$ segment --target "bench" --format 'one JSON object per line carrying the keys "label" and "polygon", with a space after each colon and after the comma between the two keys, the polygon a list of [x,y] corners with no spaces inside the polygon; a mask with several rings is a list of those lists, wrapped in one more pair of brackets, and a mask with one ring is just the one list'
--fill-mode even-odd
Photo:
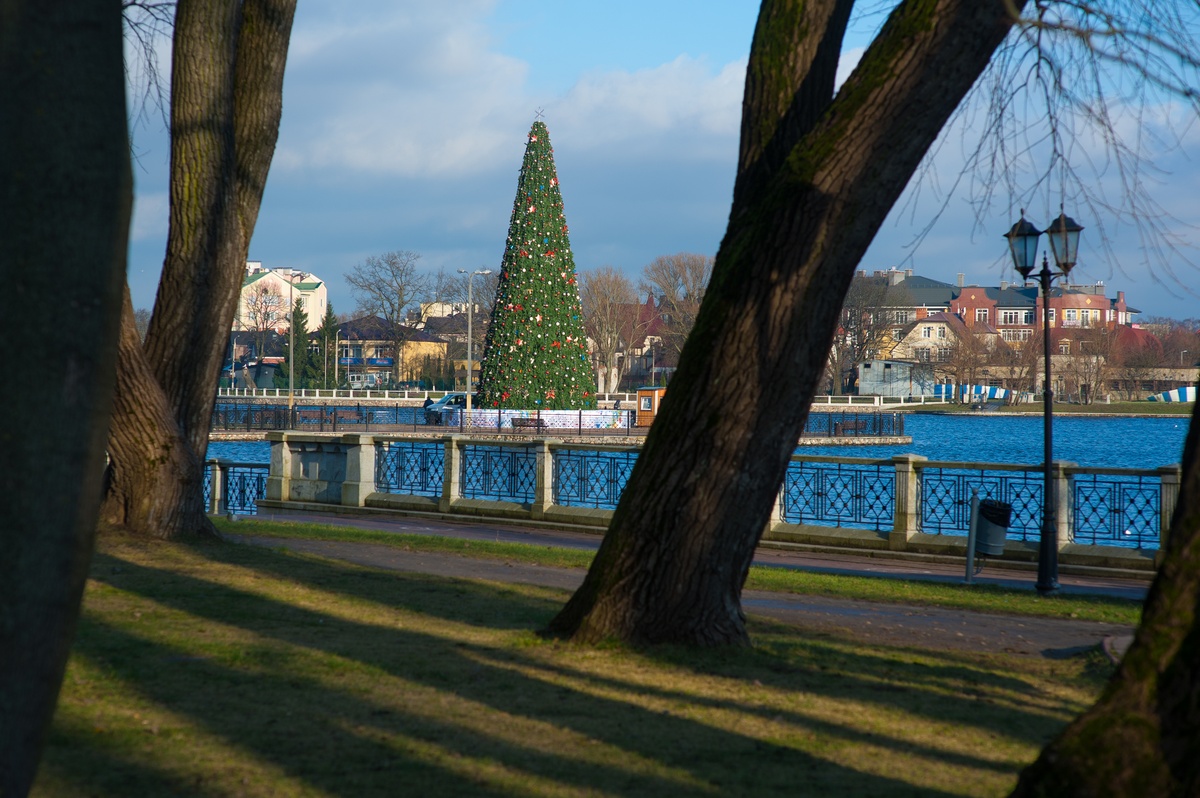
{"label": "bench", "polygon": [[524,431],[529,430],[542,430],[546,428],[545,422],[540,418],[513,418],[511,422],[513,430],[520,430]]}
{"label": "bench", "polygon": [[835,422],[833,426],[833,436],[843,436],[849,433],[856,433],[860,431],[865,431],[869,429],[869,422],[864,420],[852,420],[854,421]]}

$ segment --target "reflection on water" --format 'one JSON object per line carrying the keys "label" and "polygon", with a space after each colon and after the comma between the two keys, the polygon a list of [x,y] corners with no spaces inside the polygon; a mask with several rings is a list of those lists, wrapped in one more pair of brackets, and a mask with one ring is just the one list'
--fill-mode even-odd
{"label": "reflection on water", "polygon": [[[1042,461],[1042,417],[1034,415],[1028,416],[910,414],[905,420],[905,432],[913,438],[912,444],[901,446],[853,446],[801,447],[797,452],[808,455],[871,457],[885,458],[904,453],[918,454],[932,460],[967,461],[1037,464]],[[1095,467],[1155,468],[1180,462],[1189,419],[1183,416],[1143,418],[1076,416],[1056,416],[1054,422],[1054,459]],[[209,444],[208,457],[251,463],[269,463],[269,446],[263,441],[214,441]]]}

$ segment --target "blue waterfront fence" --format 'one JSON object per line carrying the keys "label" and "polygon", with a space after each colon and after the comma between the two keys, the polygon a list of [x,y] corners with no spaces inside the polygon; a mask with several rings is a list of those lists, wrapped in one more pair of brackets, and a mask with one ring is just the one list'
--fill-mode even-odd
{"label": "blue waterfront fence", "polygon": [[[599,446],[540,439],[487,440],[453,436],[438,439],[389,436],[318,436],[290,433],[270,433],[274,461],[288,476],[267,473],[267,466],[212,461],[205,486],[214,512],[253,513],[255,502],[270,493],[270,482],[279,481],[273,500],[287,501],[309,472],[321,472],[321,490],[347,501],[340,490],[328,491],[329,474],[350,474],[350,462],[363,474],[344,479],[357,485],[362,504],[370,504],[369,494],[409,495],[437,500],[443,510],[461,499],[488,500],[516,507],[615,509],[641,450],[637,447]],[[778,497],[773,523],[789,526],[837,527],[867,530],[880,534],[963,536],[968,532],[971,496],[1005,502],[1013,508],[1008,538],[1019,541],[1040,540],[1045,484],[1041,465],[941,462],[906,454],[886,459],[793,455]],[[1156,469],[1083,468],[1057,462],[1051,465],[1058,502],[1059,541],[1140,549],[1158,549],[1180,485],[1178,465]],[[311,486],[295,495],[315,495]],[[486,505],[471,510],[487,514]]]}
{"label": "blue waterfront fence", "polygon": [[223,460],[211,460],[206,463],[204,482],[204,500],[211,514],[222,514],[251,515],[256,514],[258,501],[266,497],[266,485],[269,474],[269,465],[254,463],[242,463]]}
{"label": "blue waterfront fence", "polygon": [[894,515],[895,471],[891,461],[863,460],[848,458],[831,461],[795,455],[786,474],[779,500],[781,517],[786,523],[865,528],[881,531],[892,526]]}

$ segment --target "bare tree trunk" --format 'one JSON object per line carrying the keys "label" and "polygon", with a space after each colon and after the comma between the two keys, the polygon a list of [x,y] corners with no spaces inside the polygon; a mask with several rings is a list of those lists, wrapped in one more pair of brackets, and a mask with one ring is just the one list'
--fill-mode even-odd
{"label": "bare tree trunk", "polygon": [[1200,794],[1200,757],[1196,753],[1200,735],[1200,533],[1200,408],[1199,404],[1193,413],[1183,455],[1183,476],[1161,566],[1148,595],[1136,638],[1099,701],[1065,730],[1021,776],[1013,797],[1097,798],[1141,795],[1159,798],[1186,798]]}
{"label": "bare tree trunk", "polygon": [[729,224],[702,307],[669,390],[586,581],[551,624],[550,632],[585,641],[613,637],[634,642],[746,643],[740,596],[754,549],[764,528],[823,369],[842,300],[863,252],[932,142],[1013,24],[1010,6],[1002,0],[948,0],[902,3],[834,99],[835,70],[851,1],[766,0],[760,13],[747,74],[739,172]]}
{"label": "bare tree trunk", "polygon": [[167,253],[154,311],[143,348],[124,334],[119,362],[118,394],[112,432],[113,478],[105,505],[105,519],[143,534],[165,538],[186,534],[212,534],[212,527],[204,512],[202,471],[219,373],[243,278],[245,260],[271,162],[282,111],[282,81],[296,0],[180,0],[177,7],[173,54],[171,192]]}
{"label": "bare tree trunk", "polygon": [[[52,3],[0,0],[0,209],[0,278],[10,299],[3,312],[5,337],[30,337],[55,354],[57,365],[34,380],[11,380],[0,435],[0,493],[5,499],[0,530],[0,796],[24,796],[33,781],[65,668],[89,563],[104,471],[104,455],[132,196],[125,105],[120,1],[111,0]],[[0,374],[23,374],[25,354],[10,346],[0,349]]]}

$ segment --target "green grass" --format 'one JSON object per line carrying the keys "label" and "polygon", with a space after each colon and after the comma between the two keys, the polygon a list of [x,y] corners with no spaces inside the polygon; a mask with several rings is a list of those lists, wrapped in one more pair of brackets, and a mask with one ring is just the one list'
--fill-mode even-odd
{"label": "green grass", "polygon": [[[1191,416],[1194,409],[1194,403],[1173,403],[1142,401],[1099,403],[1088,404],[1054,403],[1054,415],[1077,414],[1100,415],[1142,415]],[[1041,414],[1044,406],[1040,400],[1032,403],[990,406],[986,409],[991,412],[1020,414],[1029,413]],[[976,412],[970,404],[944,404],[928,410],[917,410],[913,412],[962,413],[968,414]]]}
{"label": "green grass", "polygon": [[1094,700],[1112,669],[1096,652],[1062,660],[888,647],[751,620],[755,649],[709,651],[577,647],[537,636],[567,595],[550,589],[386,572],[273,549],[220,543],[189,545],[145,542],[106,535],[98,545],[76,639],[34,796],[67,796],[674,795],[1001,796],[1012,790],[1017,774],[1068,721]]}
{"label": "green grass", "polygon": [[[1044,598],[1029,591],[986,585],[971,586],[914,580],[809,573],[773,567],[752,567],[746,589],[828,596],[859,600],[923,605],[982,612],[1078,619],[1129,625],[1140,623],[1141,602],[1109,597],[1062,594]],[[561,568],[588,568],[593,552],[574,549],[449,538],[316,524],[271,522],[243,519],[233,523],[218,518],[217,525],[225,533],[276,537],[375,543],[419,551],[455,554],[474,558],[508,560]]]}

